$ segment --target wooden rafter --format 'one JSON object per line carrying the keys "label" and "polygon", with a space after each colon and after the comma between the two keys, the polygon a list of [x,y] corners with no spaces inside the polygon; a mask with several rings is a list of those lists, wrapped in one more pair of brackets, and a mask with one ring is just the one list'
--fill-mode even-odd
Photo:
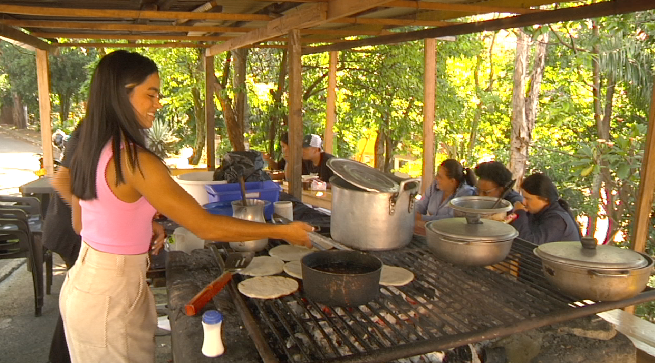
{"label": "wooden rafter", "polygon": [[0,38],[27,49],[33,50],[38,49],[49,51],[55,49],[48,43],[43,41],[32,35],[26,33],[13,27],[1,24],[0,25]]}
{"label": "wooden rafter", "polygon": [[381,36],[352,41],[345,41],[338,44],[303,49],[303,54],[311,54],[330,51],[350,49],[356,47],[405,42],[428,38],[438,38],[446,36],[453,36],[480,32],[523,27],[534,25],[593,18],[655,9],[655,3],[651,0],[614,0],[611,1],[573,7],[520,15],[504,18],[423,30]]}
{"label": "wooden rafter", "polygon": [[54,43],[53,46],[60,47],[73,47],[96,48],[207,48],[211,45],[207,44],[188,42],[177,42],[155,43],[97,43],[67,42],[65,43]]}
{"label": "wooden rafter", "polygon": [[293,29],[303,29],[319,25],[329,21],[345,17],[386,3],[392,0],[332,0],[328,3],[319,3],[302,5],[291,10],[281,17],[269,22],[265,28],[261,28],[234,39],[212,47],[207,50],[207,55],[213,55],[233,49],[256,43],[279,36],[288,32]]}
{"label": "wooden rafter", "polygon": [[524,14],[538,12],[538,9],[533,9],[517,7],[488,6],[473,4],[462,4],[440,3],[421,1],[408,1],[402,0],[400,1],[393,1],[384,5],[386,7],[411,8],[425,10],[433,10],[450,11],[472,13],[482,14],[493,13],[503,13]]}
{"label": "wooden rafter", "polygon": [[332,20],[331,23],[359,24],[385,25],[396,26],[427,26],[432,27],[453,25],[458,23],[442,21],[419,20],[411,19],[401,19],[379,18],[350,17],[349,17]]}
{"label": "wooden rafter", "polygon": [[164,11],[134,10],[94,9],[56,8],[15,5],[0,5],[0,13],[58,17],[102,18],[133,19],[139,19],[143,18],[154,19],[162,19],[179,20],[183,19],[192,20],[239,21],[268,21],[273,19],[271,16],[263,14],[240,14],[218,13],[194,12],[174,12]]}
{"label": "wooden rafter", "polygon": [[75,29],[99,30],[118,31],[133,31],[156,32],[208,32],[212,33],[217,32],[249,32],[255,28],[230,27],[208,26],[184,26],[162,25],[150,25],[118,23],[75,22],[65,21],[20,20],[0,19],[0,24],[4,24],[18,27],[29,28]]}
{"label": "wooden rafter", "polygon": [[31,35],[42,38],[55,38],[78,39],[90,39],[137,40],[170,40],[193,41],[224,41],[234,38],[229,36],[198,36],[176,35],[150,35],[146,34],[142,35],[116,34],[84,33],[61,33],[39,32],[32,32]]}

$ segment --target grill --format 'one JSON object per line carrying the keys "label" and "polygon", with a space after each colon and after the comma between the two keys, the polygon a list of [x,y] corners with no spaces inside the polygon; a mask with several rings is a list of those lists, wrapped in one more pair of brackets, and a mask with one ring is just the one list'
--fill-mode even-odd
{"label": "grill", "polygon": [[234,281],[228,286],[240,314],[264,362],[385,362],[420,355],[429,362],[431,352],[438,351],[504,336],[576,318],[655,299],[655,290],[650,288],[633,298],[616,302],[579,301],[561,294],[544,279],[541,270],[541,262],[532,252],[534,245],[521,239],[515,239],[510,254],[503,262],[487,268],[456,266],[438,259],[428,250],[424,238],[416,236],[406,248],[385,252],[371,252],[386,264],[403,267],[413,272],[417,278],[409,284],[401,287],[381,287],[380,298],[355,308],[332,308],[306,299],[301,289],[292,295],[270,300],[248,299],[239,294]]}

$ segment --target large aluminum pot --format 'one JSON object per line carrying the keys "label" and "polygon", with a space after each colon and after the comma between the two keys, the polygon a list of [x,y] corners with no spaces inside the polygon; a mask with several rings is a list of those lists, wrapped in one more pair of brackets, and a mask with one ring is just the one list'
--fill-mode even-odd
{"label": "large aluminum pot", "polygon": [[420,186],[420,179],[411,179],[399,180],[399,188],[397,193],[373,192],[364,190],[349,183],[337,176],[333,176],[330,180],[332,191],[331,230],[331,237],[335,240],[350,247],[361,250],[388,250],[400,248],[408,244],[413,237],[415,220],[414,202]]}
{"label": "large aluminum pot", "polygon": [[544,275],[547,280],[566,294],[581,299],[587,299],[597,301],[616,301],[630,298],[638,294],[645,289],[655,261],[649,256],[638,252],[607,245],[599,246],[591,245],[598,248],[584,248],[579,241],[557,242],[547,243],[535,248],[534,253],[541,258]]}
{"label": "large aluminum pot", "polygon": [[479,223],[471,224],[466,222],[466,218],[448,218],[426,222],[426,236],[429,249],[438,257],[443,260],[454,264],[472,266],[485,266],[494,264],[504,260],[509,253],[514,239],[519,233],[512,227],[504,223],[490,220],[483,220]]}

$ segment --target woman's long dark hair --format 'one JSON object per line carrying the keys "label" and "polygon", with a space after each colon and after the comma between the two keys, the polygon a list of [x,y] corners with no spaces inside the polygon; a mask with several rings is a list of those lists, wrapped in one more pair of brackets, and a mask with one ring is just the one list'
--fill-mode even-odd
{"label": "woman's long dark hair", "polygon": [[446,172],[446,177],[457,180],[459,184],[457,185],[461,186],[464,181],[471,186],[475,186],[476,180],[474,173],[472,172],[470,168],[464,168],[457,160],[453,159],[447,159],[439,165],[444,168]]}
{"label": "woman's long dark hair", "polygon": [[549,204],[556,202],[571,216],[574,222],[576,219],[572,212],[568,203],[564,199],[560,198],[557,188],[548,176],[542,173],[535,173],[525,178],[521,184],[521,188],[531,194],[542,198],[548,201]]}
{"label": "woman's long dark hair", "polygon": [[141,170],[138,164],[137,149],[147,150],[144,135],[137,116],[129,98],[134,87],[144,82],[147,77],[158,72],[157,65],[150,59],[136,53],[119,50],[104,56],[97,65],[91,83],[85,118],[81,126],[80,141],[71,161],[71,179],[72,193],[83,201],[97,198],[96,181],[96,173],[100,154],[105,145],[111,140],[117,179],[117,185],[125,182],[121,168],[121,157],[120,150],[122,141],[127,152],[129,166]]}

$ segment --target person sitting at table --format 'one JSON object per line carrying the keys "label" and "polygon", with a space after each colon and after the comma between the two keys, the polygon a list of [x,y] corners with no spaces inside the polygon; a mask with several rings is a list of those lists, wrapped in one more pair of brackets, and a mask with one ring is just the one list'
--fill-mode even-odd
{"label": "person sitting at table", "polygon": [[515,213],[517,217],[511,224],[519,233],[518,237],[538,245],[549,242],[562,241],[580,241],[581,233],[573,215],[570,210],[567,202],[559,197],[558,190],[549,177],[542,173],[529,175],[521,184],[521,188],[524,200],[515,202]]}
{"label": "person sitting at table", "polygon": [[326,164],[328,160],[334,157],[333,155],[327,153],[322,150],[322,140],[320,136],[313,134],[305,135],[303,139],[302,150],[303,168],[307,170],[309,174],[318,174],[318,179],[329,184],[329,178],[333,175],[333,171]]}
{"label": "person sitting at table", "polygon": [[[475,178],[474,173],[468,168],[464,168],[456,159],[447,159],[441,163],[437,169],[434,182],[427,188],[425,193],[421,199],[415,203],[415,208],[417,215],[417,222],[422,222],[454,217],[454,210],[448,206],[449,202],[456,197],[475,195]],[[423,225],[419,223],[420,228]]]}
{"label": "person sitting at table", "polygon": [[60,293],[59,304],[72,362],[121,363],[155,361],[155,332],[157,328],[157,316],[153,296],[146,281],[149,250],[157,251],[163,247],[163,238],[153,245],[153,217],[158,211],[204,240],[217,241],[246,241],[267,238],[284,239],[293,244],[311,246],[308,233],[313,227],[301,222],[293,222],[287,225],[275,225],[210,214],[172,178],[167,167],[160,158],[146,148],[144,129],[151,128],[157,111],[162,108],[159,100],[160,80],[157,66],[154,61],[137,53],[118,50],[104,56],[96,66],[90,85],[85,118],[80,127],[80,141],[71,161],[72,222],[75,229],[82,237],[82,246],[76,263],[68,272]]}
{"label": "person sitting at table", "polygon": [[[499,198],[503,192],[504,186],[512,181],[512,173],[501,163],[497,161],[486,162],[480,163],[473,169],[478,179],[477,180],[476,189],[477,195]],[[522,201],[523,197],[516,191],[512,189],[507,193],[503,199],[508,200],[513,206],[516,201]]]}

